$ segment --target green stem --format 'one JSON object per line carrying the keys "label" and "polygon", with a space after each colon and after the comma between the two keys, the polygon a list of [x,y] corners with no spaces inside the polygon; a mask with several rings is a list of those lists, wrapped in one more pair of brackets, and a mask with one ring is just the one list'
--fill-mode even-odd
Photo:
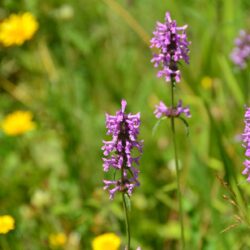
{"label": "green stem", "polygon": [[125,198],[125,193],[122,193],[123,203],[125,218],[126,229],[127,239],[127,246],[126,250],[130,250],[130,225],[129,221],[128,210]]}
{"label": "green stem", "polygon": [[[177,178],[177,189],[179,208],[180,219],[181,231],[181,240],[182,250],[186,249],[185,248],[184,226],[183,216],[182,199],[180,183],[180,171],[178,159],[177,145],[176,141],[175,130],[175,117],[173,116],[171,116],[171,124],[173,140],[174,149],[175,163],[176,172]],[[174,93],[175,83],[173,80],[171,83],[171,105],[173,109],[175,107],[174,98]]]}

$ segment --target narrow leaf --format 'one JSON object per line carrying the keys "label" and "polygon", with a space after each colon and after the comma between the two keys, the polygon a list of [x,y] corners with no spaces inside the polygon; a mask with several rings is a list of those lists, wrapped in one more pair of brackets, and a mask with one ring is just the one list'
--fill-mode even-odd
{"label": "narrow leaf", "polygon": [[186,131],[186,135],[189,136],[189,125],[187,121],[182,117],[178,116],[179,119],[184,123]]}
{"label": "narrow leaf", "polygon": [[156,132],[156,131],[159,126],[161,122],[162,121],[166,119],[166,117],[163,117],[159,119],[158,120],[154,126],[152,130],[152,135],[154,136]]}
{"label": "narrow leaf", "polygon": [[131,201],[129,195],[125,194],[124,198],[125,196],[125,201],[127,209],[130,213],[131,209]]}

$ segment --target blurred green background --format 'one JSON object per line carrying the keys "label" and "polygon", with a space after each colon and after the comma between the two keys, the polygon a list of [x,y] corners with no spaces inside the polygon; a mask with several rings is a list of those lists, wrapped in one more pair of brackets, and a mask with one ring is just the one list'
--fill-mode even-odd
{"label": "blurred green background", "polygon": [[[177,89],[177,97],[190,106],[192,118],[188,120],[190,132],[188,138],[181,122],[177,124],[179,152],[182,169],[181,178],[185,216],[185,231],[188,249],[217,250],[250,250],[249,229],[246,222],[250,188],[242,174],[244,155],[240,140],[243,127],[244,104],[249,104],[247,89],[249,82],[249,70],[239,71],[230,61],[229,55],[234,45],[234,40],[240,29],[250,29],[250,0],[185,0],[164,1],[142,0],[43,0],[1,0],[0,5],[0,20],[8,17],[11,13],[30,12],[35,15],[39,23],[39,28],[33,39],[20,46],[0,47],[0,119],[15,110],[30,110],[38,127],[33,132],[13,137],[0,133],[0,214],[11,214],[16,220],[15,230],[5,235],[0,235],[0,248],[4,250],[36,250],[51,249],[48,239],[51,234],[62,232],[67,236],[67,243],[60,249],[75,250],[90,250],[93,237],[106,232],[116,232],[125,242],[125,232],[121,197],[117,196],[114,201],[110,201],[108,193],[103,191],[102,140],[107,139],[105,125],[105,112],[113,114],[119,109],[121,99],[126,98],[129,112],[136,113],[140,110],[142,121],[140,138],[144,140],[144,151],[140,167],[140,186],[132,196],[131,221],[133,250],[139,245],[145,250],[179,249],[180,228],[178,221],[178,209],[170,125],[167,121],[162,122],[153,136],[152,131],[157,119],[153,115],[154,106],[160,99],[170,104],[170,87],[161,79],[156,79],[156,70],[150,62],[152,53],[149,47],[149,40],[157,20],[163,21],[167,9],[180,26],[188,23],[188,37],[192,43],[190,47],[190,65],[182,65],[183,78]],[[229,185],[224,185],[219,178],[223,178]]]}

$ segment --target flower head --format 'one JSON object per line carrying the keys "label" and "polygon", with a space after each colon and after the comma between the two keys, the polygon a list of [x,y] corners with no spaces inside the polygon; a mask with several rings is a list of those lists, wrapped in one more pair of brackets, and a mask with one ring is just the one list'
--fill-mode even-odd
{"label": "flower head", "polygon": [[4,133],[8,135],[13,136],[19,135],[32,130],[35,128],[35,124],[32,120],[32,113],[28,111],[16,111],[6,116],[2,122],[1,126]]}
{"label": "flower head", "polygon": [[[245,156],[248,158],[250,158],[250,107],[248,107],[246,108],[245,117],[245,121],[244,119],[245,126],[244,131],[242,135],[243,146],[245,149]],[[248,177],[247,179],[250,183],[250,160],[248,159],[246,159],[243,164],[244,164],[245,168],[242,173],[243,175],[247,175]]]}
{"label": "flower head", "polygon": [[181,76],[180,71],[178,67],[178,63],[182,60],[189,64],[189,49],[188,47],[190,43],[187,39],[185,31],[187,27],[187,25],[181,27],[177,27],[176,21],[171,19],[169,12],[167,12],[165,18],[165,22],[163,23],[157,22],[156,28],[154,32],[153,31],[154,36],[151,40],[151,48],[155,48],[159,49],[159,53],[155,54],[154,55],[151,61],[155,67],[161,67],[157,75],[159,77],[165,77],[166,82],[174,81],[179,83]]}
{"label": "flower head", "polygon": [[66,244],[67,240],[67,236],[63,233],[57,233],[55,234],[51,234],[49,237],[49,243],[51,247],[55,247],[64,246]]}
{"label": "flower head", "polygon": [[234,63],[236,65],[240,68],[242,69],[246,68],[247,64],[247,60],[248,62],[250,58],[250,34],[243,30],[241,30],[238,37],[235,40],[235,47],[232,52],[231,55],[231,59]]}
{"label": "flower head", "polygon": [[154,113],[157,119],[161,118],[162,116],[171,117],[177,117],[183,114],[187,117],[191,117],[190,111],[189,107],[184,107],[182,106],[182,102],[180,99],[177,106],[173,108],[169,107],[166,106],[162,101],[157,105],[156,106]]}
{"label": "flower head", "polygon": [[9,215],[2,215],[4,216],[0,216],[0,234],[5,234],[9,232],[9,231],[14,229],[14,227],[15,221],[13,217]]}
{"label": "flower head", "polygon": [[21,14],[13,14],[11,15],[1,23],[0,24],[0,42],[6,47],[14,45],[22,45],[26,40],[30,40],[38,28],[38,24],[36,20],[32,14],[28,12]]}
{"label": "flower head", "polygon": [[201,80],[201,84],[202,88],[205,88],[203,89],[208,90],[212,88],[213,86],[213,80],[212,78],[208,76],[204,76]]}
{"label": "flower head", "polygon": [[[140,119],[140,112],[134,115],[130,114],[125,114],[126,102],[124,99],[121,103],[122,107],[121,110],[118,111],[115,116],[110,115],[106,113],[106,120],[107,134],[112,136],[112,141],[103,141],[104,145],[102,148],[105,157],[103,159],[103,167],[105,172],[109,171],[111,168],[121,172],[118,179],[112,180],[104,180],[104,190],[109,189],[110,199],[113,199],[115,193],[118,191],[126,193],[131,196],[134,188],[139,185],[138,177],[139,171],[134,165],[139,165],[139,159],[142,152],[142,141],[138,141],[137,138],[139,133]],[[134,156],[136,150],[139,154],[138,156]]]}
{"label": "flower head", "polygon": [[117,250],[120,248],[121,242],[120,238],[115,234],[113,233],[106,233],[96,237],[92,242],[92,246],[93,250]]}

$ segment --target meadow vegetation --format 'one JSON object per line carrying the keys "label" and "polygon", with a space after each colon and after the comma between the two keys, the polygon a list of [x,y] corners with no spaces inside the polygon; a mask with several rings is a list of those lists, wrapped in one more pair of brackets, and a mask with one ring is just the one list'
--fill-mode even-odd
{"label": "meadow vegetation", "polygon": [[[0,140],[0,215],[10,215],[5,223],[0,219],[0,250],[42,250],[46,249],[91,250],[93,241],[97,236],[111,232],[119,236],[124,248],[126,237],[122,204],[122,199],[119,195],[111,202],[108,192],[103,189],[103,178],[107,176],[102,167],[102,140],[106,140],[105,113],[114,114],[120,108],[121,100],[126,99],[128,112],[134,113],[141,112],[141,126],[140,139],[144,140],[143,154],[140,163],[140,187],[136,188],[131,199],[130,219],[133,250],[139,245],[144,250],[170,250],[179,249],[180,235],[176,177],[170,122],[163,121],[153,132],[157,120],[153,113],[156,104],[162,99],[170,102],[170,89],[163,80],[158,78],[151,62],[152,54],[149,44],[157,20],[162,21],[167,10],[179,25],[188,24],[187,34],[190,42],[190,64],[182,67],[182,81],[178,83],[177,94],[190,109],[192,116],[188,121],[189,134],[181,121],[175,121],[181,170],[181,184],[183,199],[186,250],[250,250],[249,228],[250,224],[249,210],[250,186],[242,172],[245,157],[241,137],[244,127],[245,105],[250,105],[250,66],[243,70],[234,65],[229,57],[240,29],[250,30],[250,0],[185,0],[164,1],[142,0],[40,0],[2,0],[0,4],[0,17],[1,23],[12,14],[30,12],[39,26],[32,26],[34,34],[22,43],[10,45],[2,41],[0,48],[0,119],[1,123]],[[15,118],[22,122],[15,130]],[[7,225],[11,231],[1,230]]]}

